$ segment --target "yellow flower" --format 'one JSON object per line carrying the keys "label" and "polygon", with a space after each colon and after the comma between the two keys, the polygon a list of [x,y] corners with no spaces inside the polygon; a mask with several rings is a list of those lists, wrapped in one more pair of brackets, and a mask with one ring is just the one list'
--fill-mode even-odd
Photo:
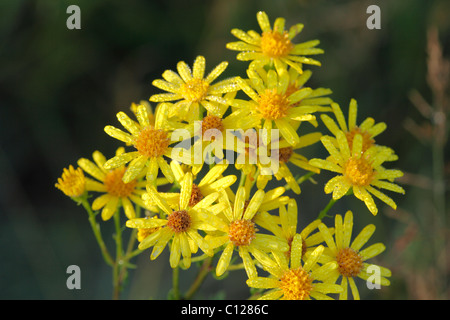
{"label": "yellow flower", "polygon": [[[104,193],[93,201],[92,206],[93,211],[102,209],[101,215],[103,220],[109,220],[121,205],[128,219],[136,218],[136,214],[134,206],[132,202],[145,209],[153,209],[145,205],[141,199],[141,195],[145,192],[146,181],[142,181],[142,177],[138,177],[125,184],[122,179],[126,169],[125,165],[114,169],[107,170],[103,167],[106,160],[105,156],[100,151],[94,151],[93,156],[94,162],[85,158],[78,159],[78,165],[87,173],[99,181],[93,182],[87,189],[90,191],[95,191]],[[156,180],[158,185],[168,183],[165,178]],[[115,155],[120,155],[124,153],[124,148],[119,148]]]}
{"label": "yellow flower", "polygon": [[296,151],[319,141],[322,135],[320,132],[312,132],[299,137],[299,141],[296,145],[292,146],[284,139],[281,139],[278,143],[278,162],[276,165],[273,161],[267,164],[257,161],[256,165],[259,169],[260,173],[257,178],[257,184],[258,188],[263,189],[272,178],[273,175],[278,180],[284,179],[291,190],[296,194],[300,194],[301,190],[298,182],[294,176],[293,171],[289,168],[288,163],[290,163],[301,169],[316,173],[320,173],[320,169],[311,165],[306,157]]}
{"label": "yellow flower", "polygon": [[[221,175],[228,169],[228,164],[216,164],[202,177],[198,183],[192,183],[192,188],[189,203],[189,208],[194,206],[206,197],[212,194],[228,188],[233,184],[234,184],[237,178],[235,175],[229,175],[225,176]],[[172,161],[170,165],[174,174],[176,183],[180,186],[186,175],[190,173],[195,181],[196,175],[193,174],[191,169],[185,168],[176,161]],[[177,208],[179,201],[180,193],[176,192],[159,192],[158,194],[166,201],[171,208]],[[150,197],[147,201],[151,201]]]}
{"label": "yellow flower", "polygon": [[[351,99],[349,106],[348,117],[348,122],[346,122],[344,115],[339,105],[336,103],[331,104],[332,109],[337,121],[337,124],[332,118],[325,114],[321,114],[321,119],[332,134],[336,136],[338,131],[344,132],[348,141],[349,146],[352,146],[354,137],[356,134],[360,134],[363,138],[362,143],[362,151],[364,152],[372,146],[376,146],[374,138],[386,130],[387,125],[383,122],[375,124],[375,120],[370,117],[366,118],[360,125],[357,125],[357,114],[358,108],[356,99]],[[393,161],[399,159],[392,151],[392,155],[385,161]]]}
{"label": "yellow flower", "polygon": [[[254,223],[255,222],[259,213],[264,212],[269,212],[278,209],[282,206],[286,205],[289,200],[289,196],[284,195],[285,191],[286,191],[285,187],[280,186],[269,190],[264,190],[265,193],[256,215],[253,219]],[[255,180],[254,176],[258,174],[253,167],[253,170],[247,175],[243,184],[243,188],[245,189],[244,208],[247,207],[251,199],[252,189],[255,185]],[[236,196],[230,188],[225,189],[228,199],[233,203],[235,202]]]}
{"label": "yellow flower", "polygon": [[257,276],[255,264],[250,254],[259,262],[265,261],[269,258],[266,252],[271,251],[287,251],[288,247],[287,242],[272,235],[259,233],[255,223],[252,220],[255,215],[258,211],[265,197],[265,192],[259,189],[246,204],[246,194],[245,187],[242,186],[238,188],[233,205],[231,203],[226,192],[222,190],[221,203],[225,205],[221,213],[202,211],[200,214],[202,218],[219,231],[219,232],[209,234],[205,238],[212,249],[224,246],[224,249],[220,257],[216,267],[216,275],[219,276],[225,273],[229,266],[235,247],[237,249],[242,260],[248,277],[252,278]]}
{"label": "yellow flower", "polygon": [[[294,106],[309,105],[330,105],[334,101],[329,97],[326,96],[332,93],[331,89],[327,88],[316,88],[309,94],[307,98],[301,100]],[[289,78],[289,82],[288,86],[286,90],[286,94],[289,95],[295,92],[304,87],[306,82],[311,78],[312,74],[312,70],[306,70],[302,73],[298,73],[298,71],[293,68],[288,68]]]}
{"label": "yellow flower", "polygon": [[335,215],[335,234],[333,239],[331,232],[323,223],[318,226],[328,247],[324,252],[321,260],[325,263],[331,262],[337,262],[338,268],[330,272],[330,281],[336,282],[341,275],[342,279],[341,284],[344,290],[340,295],[339,299],[347,299],[349,284],[354,299],[359,299],[360,297],[354,278],[358,277],[367,281],[371,275],[371,269],[377,270],[379,277],[374,283],[385,286],[389,286],[390,282],[386,277],[391,277],[391,272],[389,269],[364,262],[376,256],[385,250],[385,246],[381,243],[376,243],[362,250],[361,249],[368,241],[374,232],[376,227],[372,224],[368,225],[351,241],[353,229],[353,215],[351,211],[347,211],[343,221],[341,215]]}
{"label": "yellow flower", "polygon": [[[353,193],[358,199],[362,200],[373,215],[377,215],[378,209],[371,195],[371,194],[378,198],[396,210],[396,205],[394,201],[376,188],[384,189],[404,194],[403,188],[391,182],[396,178],[400,177],[404,174],[399,170],[385,169],[382,165],[384,162],[392,158],[393,151],[389,148],[385,148],[378,146],[373,146],[364,151],[362,150],[364,142],[362,134],[356,133],[353,138],[351,147],[344,132],[339,129],[336,133],[336,140],[339,147],[336,147],[332,138],[328,136],[324,136],[320,139],[330,155],[326,160],[320,159],[314,159],[310,160],[310,164],[319,168],[341,174],[334,177],[327,182],[324,189],[326,194],[331,193],[334,200],[340,199],[352,188]],[[391,181],[383,181],[386,179]]]}
{"label": "yellow flower", "polygon": [[342,287],[326,280],[328,275],[337,268],[337,263],[332,261],[324,265],[319,267],[317,263],[323,252],[324,248],[322,245],[318,246],[308,257],[302,265],[303,240],[300,235],[296,234],[292,241],[292,248],[289,259],[284,255],[277,253],[274,254],[274,260],[266,260],[263,264],[264,268],[270,273],[270,277],[257,277],[248,279],[246,282],[249,287],[264,289],[270,289],[257,299],[264,300],[275,300],[279,299],[286,300],[306,300],[315,299],[320,300],[331,299],[327,294],[334,293],[338,293],[342,291]]}
{"label": "yellow flower", "polygon": [[[211,194],[221,192],[219,191],[229,188],[233,184],[234,184],[237,178],[235,175],[231,175],[223,176],[223,174],[227,169],[229,165],[225,163],[226,164],[217,164],[212,167],[200,180],[197,184],[193,182],[191,196],[189,202],[189,206],[194,206],[204,198]],[[185,172],[177,161],[172,161],[171,165],[177,182],[181,183],[187,173]]]}
{"label": "yellow flower", "polygon": [[79,197],[85,193],[86,189],[86,179],[81,168],[74,169],[74,168],[71,164],[68,169],[66,168],[63,169],[63,173],[61,177],[57,179],[57,184],[56,182],[55,187],[62,191],[66,196],[73,197]]}
{"label": "yellow flower", "polygon": [[302,241],[302,257],[309,253],[318,245],[323,242],[323,238],[319,232],[314,232],[322,221],[318,219],[311,222],[298,233],[298,209],[296,199],[289,199],[286,208],[283,204],[279,209],[279,216],[270,215],[268,212],[264,211],[257,214],[253,220],[256,223],[260,226],[268,230],[278,237],[286,240],[290,247],[289,251],[285,252],[289,258],[292,247],[292,243],[295,235],[300,234]]}
{"label": "yellow flower", "polygon": [[239,29],[232,29],[231,33],[241,41],[228,43],[226,47],[231,50],[242,51],[237,55],[237,59],[243,61],[248,61],[253,60],[249,68],[255,68],[262,67],[266,65],[274,65],[277,70],[286,69],[288,65],[295,69],[300,73],[303,71],[302,64],[307,64],[321,66],[319,61],[304,56],[306,55],[314,55],[323,53],[323,49],[315,48],[319,43],[319,40],[313,40],[298,44],[294,44],[292,41],[295,36],[301,32],[303,28],[303,24],[297,24],[293,26],[287,32],[285,29],[285,18],[276,18],[272,29],[266,12],[261,11],[257,13],[257,21],[263,33],[260,34],[252,30],[245,32]]}
{"label": "yellow flower", "polygon": [[216,114],[227,104],[227,100],[221,95],[238,90],[233,78],[226,79],[213,84],[211,83],[220,76],[228,66],[228,62],[223,62],[218,65],[205,77],[205,58],[199,55],[194,61],[192,73],[187,63],[180,61],[177,65],[178,74],[170,70],[166,70],[162,75],[164,79],[158,79],[153,81],[153,85],[170,93],[157,94],[150,97],[150,101],[155,102],[177,101],[173,106],[169,112],[169,117],[176,116],[183,120],[197,120],[201,119],[201,114],[200,106],[203,106],[206,110],[212,114]]}
{"label": "yellow flower", "polygon": [[[201,121],[195,122],[188,126],[188,131],[191,127],[194,134],[194,142],[191,147],[193,173],[196,174],[200,171],[205,163],[222,163],[226,161],[224,151],[229,150],[234,152],[236,148],[234,132],[239,132],[251,129],[257,126],[258,122],[247,110],[243,109],[236,110],[224,116],[226,109],[224,109],[215,115],[208,112],[206,116]],[[211,153],[215,158],[208,159],[207,153]]]}
{"label": "yellow flower", "polygon": [[240,87],[251,99],[247,100],[235,99],[231,102],[233,107],[250,110],[255,119],[260,122],[261,127],[267,131],[267,143],[270,142],[272,128],[279,129],[280,134],[289,144],[293,146],[299,143],[300,138],[296,130],[298,127],[298,122],[307,121],[315,121],[315,117],[312,113],[320,111],[330,111],[331,108],[315,104],[311,105],[301,101],[309,98],[313,92],[313,88],[305,87],[300,88],[294,92],[287,91],[290,81],[290,75],[288,71],[284,70],[277,72],[271,69],[267,71],[260,69],[256,70],[247,70],[248,81],[238,77],[237,82]]}
{"label": "yellow flower", "polygon": [[174,178],[170,166],[163,157],[172,157],[171,138],[171,133],[173,128],[167,120],[167,115],[169,104],[164,103],[159,105],[155,114],[155,122],[152,126],[146,105],[139,105],[136,109],[136,115],[138,122],[131,119],[123,112],[116,113],[119,121],[129,132],[128,133],[109,125],[104,128],[105,132],[112,137],[124,142],[128,145],[133,145],[136,151],[123,153],[110,159],[104,164],[104,168],[109,170],[120,167],[129,162],[130,162],[123,176],[123,181],[126,183],[130,182],[144,172],[148,182],[152,183],[157,180],[158,173],[158,169],[160,169],[169,182],[173,182]]}
{"label": "yellow flower", "polygon": [[172,239],[170,250],[170,264],[173,269],[179,265],[184,268],[189,268],[191,264],[191,255],[197,252],[199,248],[208,255],[213,255],[211,248],[198,231],[206,229],[210,230],[210,226],[200,219],[199,210],[207,210],[217,200],[218,194],[214,193],[207,196],[191,208],[189,204],[192,192],[193,178],[191,173],[187,173],[182,182],[178,205],[174,210],[168,203],[156,190],[153,186],[147,186],[147,192],[142,197],[143,201],[150,206],[156,204],[158,208],[162,210],[164,216],[157,218],[139,218],[128,220],[125,225],[130,228],[147,229],[155,229],[141,241],[138,247],[141,251],[153,246],[153,249],[150,257],[153,261],[161,254],[168,243]]}

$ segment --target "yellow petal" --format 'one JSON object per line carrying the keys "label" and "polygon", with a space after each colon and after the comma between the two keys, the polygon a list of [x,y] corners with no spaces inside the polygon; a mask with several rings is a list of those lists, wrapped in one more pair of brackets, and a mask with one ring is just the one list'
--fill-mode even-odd
{"label": "yellow petal", "polygon": [[138,176],[142,171],[146,164],[148,159],[146,156],[140,155],[131,161],[126,170],[122,178],[122,179],[124,183],[128,183],[132,181],[138,177]]}
{"label": "yellow petal", "polygon": [[296,234],[293,239],[291,245],[291,251],[290,255],[291,265],[291,269],[297,269],[302,266],[301,265],[301,261],[303,249],[303,243],[302,238],[300,234]]}
{"label": "yellow petal", "polygon": [[197,57],[194,62],[193,67],[193,77],[199,79],[203,79],[204,74],[205,70],[205,58],[202,56],[197,56]]}
{"label": "yellow petal", "polygon": [[135,218],[135,214],[136,215],[134,207],[131,202],[128,198],[121,198],[123,209],[124,207],[124,212],[126,216],[128,219],[132,219]]}
{"label": "yellow petal", "polygon": [[357,103],[355,99],[351,99],[349,106],[349,113],[348,126],[349,130],[351,130],[357,126]]}
{"label": "yellow petal", "polygon": [[112,196],[107,193],[98,197],[93,201],[92,205],[92,209],[95,211],[96,211],[102,208],[109,202],[112,197]]}
{"label": "yellow petal", "polygon": [[359,252],[364,261],[365,260],[366,260],[376,256],[381,253],[386,249],[385,245],[381,243],[376,243]]}
{"label": "yellow petal", "polygon": [[282,136],[293,146],[294,146],[298,143],[300,139],[297,133],[294,129],[289,123],[289,122],[282,118],[281,118],[274,120],[276,124],[278,129],[279,129]]}
{"label": "yellow petal", "polygon": [[375,225],[371,224],[363,228],[363,229],[353,241],[350,246],[353,250],[358,251],[359,251],[362,246],[367,243],[367,242],[373,234],[374,233],[376,228]]}
{"label": "yellow petal", "polygon": [[133,137],[129,134],[121,130],[109,125],[105,126],[104,130],[107,134],[116,139],[126,143],[129,144],[133,144]]}
{"label": "yellow petal", "polygon": [[110,219],[114,214],[117,210],[118,206],[119,198],[115,197],[110,197],[109,201],[106,204],[103,208],[102,212],[101,213],[102,219],[105,221]]}
{"label": "yellow petal", "polygon": [[253,196],[248,205],[244,213],[243,219],[247,220],[251,220],[253,217],[257,212],[264,198],[264,194],[265,194],[264,190],[259,189]]}
{"label": "yellow petal", "polygon": [[124,128],[125,128],[133,135],[138,135],[140,131],[139,125],[134,121],[128,117],[128,115],[123,112],[118,112],[116,116],[117,116],[117,118]]}
{"label": "yellow petal", "polygon": [[162,230],[159,234],[159,236],[158,240],[154,246],[151,254],[150,259],[153,260],[157,258],[163,251],[169,241],[173,236],[174,235],[173,231],[169,230],[171,229],[166,227],[161,229]]}
{"label": "yellow petal", "polygon": [[108,170],[123,166],[124,165],[129,162],[133,159],[140,156],[139,152],[135,151],[137,152],[130,152],[118,155],[112,158],[105,162],[104,167],[104,168]]}
{"label": "yellow petal", "polygon": [[264,11],[259,11],[257,14],[257,20],[260,27],[263,32],[270,31],[271,31],[271,28],[268,16],[267,15]]}
{"label": "yellow petal", "polygon": [[234,246],[231,242],[227,244],[220,257],[216,267],[216,275],[219,276],[223,275],[228,268],[233,252],[234,248]]}
{"label": "yellow petal", "polygon": [[332,103],[331,106],[332,108],[339,125],[342,131],[347,132],[348,132],[348,129],[346,123],[345,118],[340,107],[337,103]]}
{"label": "yellow petal", "polygon": [[83,158],[82,158],[77,161],[78,166],[82,168],[83,170],[95,178],[100,181],[103,181],[106,175],[104,171],[103,171],[96,165],[91,161],[87,159]]}
{"label": "yellow petal", "polygon": [[227,67],[228,66],[228,62],[222,62],[214,68],[207,76],[205,79],[206,82],[209,83],[213,82],[216,78],[222,74]]}
{"label": "yellow petal", "polygon": [[247,276],[249,279],[257,277],[257,271],[254,263],[248,251],[245,247],[241,246],[240,246],[238,251],[241,258],[242,259]]}

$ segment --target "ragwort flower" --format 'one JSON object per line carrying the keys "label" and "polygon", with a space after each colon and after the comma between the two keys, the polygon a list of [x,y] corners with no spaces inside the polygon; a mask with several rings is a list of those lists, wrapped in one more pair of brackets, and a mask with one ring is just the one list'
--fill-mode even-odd
{"label": "ragwort flower", "polygon": [[338,267],[329,273],[330,281],[335,282],[342,276],[341,286],[343,287],[343,292],[341,292],[339,298],[345,300],[348,296],[348,286],[350,286],[353,298],[360,299],[359,293],[354,279],[357,277],[367,281],[371,275],[370,269],[376,268],[379,272],[379,278],[374,280],[380,285],[389,286],[390,282],[387,278],[391,276],[391,272],[389,269],[376,265],[364,262],[376,256],[385,250],[384,244],[380,243],[376,243],[364,249],[361,249],[368,241],[374,232],[376,227],[372,224],[367,225],[351,242],[353,227],[353,215],[351,211],[346,212],[344,220],[341,215],[335,215],[335,230],[334,239],[328,227],[322,223],[318,226],[327,245],[327,247],[321,258],[321,262],[325,263],[334,262],[338,263]]}
{"label": "ragwort flower", "polygon": [[55,187],[62,191],[65,195],[72,198],[76,198],[81,196],[85,193],[86,189],[86,179],[81,168],[74,169],[74,168],[71,164],[68,169],[64,167],[62,176],[57,180]]}
{"label": "ragwort flower", "polygon": [[174,178],[170,166],[164,158],[165,156],[170,158],[174,154],[172,148],[168,146],[171,144],[171,134],[173,127],[167,120],[167,115],[169,104],[163,103],[156,109],[154,126],[150,121],[147,105],[139,105],[136,109],[136,115],[138,122],[131,119],[122,111],[117,114],[118,121],[130,132],[128,133],[109,125],[105,127],[105,132],[112,137],[124,142],[128,145],[133,145],[136,151],[123,153],[108,160],[104,165],[105,169],[111,169],[120,167],[129,162],[130,162],[123,176],[123,182],[128,183],[144,172],[148,182],[154,183],[158,176],[158,169],[160,169],[169,182],[173,182]]}
{"label": "ragwort flower", "polygon": [[403,188],[391,182],[396,178],[400,177],[404,174],[399,170],[391,169],[385,169],[382,164],[392,158],[393,151],[389,148],[384,148],[377,146],[372,146],[363,152],[363,136],[358,133],[355,134],[350,145],[344,132],[340,130],[336,132],[337,149],[332,138],[328,136],[324,136],[320,139],[330,155],[326,160],[320,159],[314,159],[310,160],[310,164],[319,168],[341,174],[334,177],[327,182],[324,189],[326,193],[332,193],[333,199],[337,200],[344,196],[351,189],[356,197],[364,202],[373,215],[377,215],[378,209],[371,195],[371,194],[378,198],[396,210],[396,204],[392,199],[377,189],[378,188],[384,189],[404,194]]}
{"label": "ragwort flower", "polygon": [[238,90],[233,78],[226,79],[213,84],[211,83],[215,80],[222,74],[228,65],[228,62],[223,62],[218,65],[205,77],[205,58],[199,55],[194,62],[192,71],[186,63],[181,60],[177,65],[178,74],[171,70],[166,70],[162,75],[164,79],[158,79],[153,81],[153,85],[169,93],[156,94],[150,97],[150,101],[155,102],[159,102],[176,101],[169,112],[169,117],[175,116],[183,120],[192,121],[201,119],[202,115],[200,106],[204,107],[209,113],[215,115],[227,105],[227,100],[221,95]]}
{"label": "ragwort flower", "polygon": [[251,69],[262,67],[266,65],[274,65],[277,71],[283,69],[287,69],[288,65],[295,69],[301,74],[303,70],[302,65],[305,64],[321,66],[319,61],[304,56],[307,55],[315,55],[323,53],[323,49],[315,48],[319,43],[319,40],[313,40],[298,44],[294,44],[292,41],[295,36],[301,32],[304,26],[303,24],[297,24],[293,26],[287,32],[285,29],[285,18],[276,18],[272,29],[268,16],[265,12],[261,11],[257,13],[257,21],[263,33],[260,34],[252,30],[245,32],[239,29],[232,29],[231,33],[241,41],[228,43],[226,47],[231,50],[242,51],[237,55],[237,59],[243,61],[251,61],[250,66]]}
{"label": "ragwort flower", "polygon": [[245,188],[242,186],[238,188],[233,204],[232,205],[226,192],[222,190],[220,199],[225,206],[221,213],[202,211],[200,216],[212,226],[218,230],[218,232],[208,234],[205,238],[212,249],[224,246],[224,250],[222,252],[216,267],[216,275],[219,276],[225,273],[229,266],[234,250],[237,249],[242,260],[248,277],[252,278],[257,276],[255,263],[251,255],[260,263],[269,258],[266,252],[273,251],[279,251],[283,252],[288,250],[288,245],[285,241],[272,235],[259,233],[255,223],[252,220],[255,215],[258,211],[265,197],[265,192],[262,190],[258,190],[247,203]]}
{"label": "ragwort flower", "polygon": [[298,128],[298,122],[309,121],[315,121],[316,117],[312,114],[319,111],[331,111],[330,107],[314,104],[305,104],[300,102],[307,99],[313,93],[313,89],[306,87],[300,88],[294,92],[287,90],[290,83],[290,74],[286,71],[277,72],[271,69],[267,71],[261,69],[256,70],[247,70],[248,81],[238,77],[237,82],[240,88],[252,99],[248,100],[234,99],[231,103],[233,107],[249,110],[262,127],[267,133],[267,137],[264,141],[270,142],[272,128],[279,128],[280,135],[292,146],[296,145],[299,141],[299,136],[296,131]]}
{"label": "ragwort flower", "polygon": [[257,277],[248,279],[246,282],[249,287],[264,289],[270,289],[257,299],[264,300],[275,300],[279,299],[286,300],[308,300],[312,299],[323,300],[327,300],[332,299],[327,294],[342,292],[342,287],[328,280],[329,274],[338,267],[336,262],[332,261],[320,267],[317,264],[325,248],[321,245],[313,250],[304,263],[302,263],[303,241],[300,235],[296,234],[292,241],[291,250],[289,258],[278,253],[274,254],[275,260],[266,260],[263,264],[264,268],[270,273],[270,277]]}
{"label": "ragwort flower", "polygon": [[272,215],[265,211],[258,213],[253,220],[256,223],[260,226],[268,230],[278,237],[286,240],[290,248],[285,254],[289,257],[292,249],[293,238],[298,234],[300,234],[302,241],[302,257],[311,252],[321,243],[323,242],[323,236],[318,232],[313,232],[318,230],[317,227],[322,222],[318,218],[310,223],[299,232],[298,231],[298,209],[296,199],[289,199],[286,206],[283,205],[279,207],[279,216]]}
{"label": "ragwort flower", "polygon": [[[339,131],[344,132],[348,141],[349,146],[353,146],[353,139],[356,134],[360,134],[363,138],[362,143],[362,152],[364,152],[372,146],[378,146],[375,142],[375,137],[385,131],[387,127],[384,122],[375,123],[374,119],[370,117],[366,118],[361,124],[357,125],[357,114],[358,108],[356,99],[351,99],[348,112],[348,121],[346,121],[343,113],[340,107],[337,103],[331,103],[331,107],[336,120],[335,122],[329,115],[323,114],[321,116],[322,121],[335,137]],[[385,161],[393,161],[399,159],[392,151],[392,155]],[[383,149],[387,147],[379,147]]]}
{"label": "ragwort flower", "polygon": [[216,200],[219,194],[213,193],[207,196],[193,206],[189,205],[192,192],[193,178],[191,173],[187,173],[182,181],[180,194],[178,204],[176,208],[172,208],[169,204],[156,190],[153,186],[147,186],[147,192],[142,197],[144,202],[150,206],[155,205],[163,211],[163,216],[159,218],[138,218],[129,220],[125,223],[127,227],[141,229],[150,229],[153,231],[140,242],[138,248],[144,250],[153,246],[153,249],[150,257],[153,261],[161,254],[171,239],[172,240],[170,250],[170,264],[173,269],[179,265],[185,268],[189,268],[191,264],[191,255],[197,252],[199,248],[208,255],[213,255],[211,248],[198,231],[211,228],[201,218],[199,214],[200,209],[207,210]]}
{"label": "ragwort flower", "polygon": [[[108,170],[103,167],[106,160],[105,156],[99,151],[94,151],[93,156],[94,162],[85,158],[78,159],[78,165],[87,173],[96,179],[94,188],[88,186],[88,191],[95,191],[103,193],[92,202],[92,210],[98,210],[102,209],[101,216],[104,221],[109,220],[121,205],[128,219],[132,219],[136,217],[136,213],[133,203],[134,203],[145,209],[151,210],[154,207],[147,207],[140,197],[144,193],[147,182],[142,179],[142,176],[136,178],[129,182],[125,183],[122,178],[126,170],[125,165],[114,169]],[[159,185],[167,183],[168,180],[159,178],[156,183]],[[118,148],[116,155],[124,154],[124,148]]]}

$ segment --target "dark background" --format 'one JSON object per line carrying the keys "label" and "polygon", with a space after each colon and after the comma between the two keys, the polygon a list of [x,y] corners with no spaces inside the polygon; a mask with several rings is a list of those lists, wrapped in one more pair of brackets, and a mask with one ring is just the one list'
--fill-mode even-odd
{"label": "dark background", "polygon": [[[440,148],[445,157],[447,171],[436,177],[431,144],[425,139],[430,133],[429,127],[411,129],[409,118],[420,124],[427,122],[408,97],[416,89],[427,102],[434,103],[435,97],[427,79],[427,32],[436,26],[445,57],[450,56],[450,2],[442,0],[363,1],[359,0],[212,1],[76,0],[0,0],[0,299],[109,299],[111,295],[111,271],[102,260],[83,209],[53,187],[62,170],[82,157],[89,157],[96,148],[110,158],[119,144],[103,132],[104,125],[111,124],[120,127],[114,115],[119,111],[128,111],[131,103],[146,99],[159,91],[150,84],[167,69],[175,69],[177,61],[184,60],[190,65],[198,54],[205,56],[207,72],[223,60],[229,61],[230,65],[223,76],[245,75],[246,63],[235,60],[236,52],[225,49],[225,43],[237,40],[229,33],[232,28],[260,30],[256,20],[256,11],[266,10],[272,23],[277,16],[285,17],[287,27],[300,22],[306,26],[295,42],[319,39],[326,54],[317,57],[323,67],[311,67],[314,74],[308,84],[312,87],[327,87],[333,90],[333,98],[347,114],[349,100],[354,97],[359,103],[358,124],[369,116],[388,124],[388,130],[378,137],[377,142],[392,147],[400,157],[392,166],[408,173],[400,181],[407,192],[404,196],[388,192],[400,207],[394,213],[378,200],[379,214],[374,218],[358,199],[343,199],[330,212],[344,214],[347,209],[354,211],[355,233],[371,222],[378,228],[371,242],[382,241],[388,249],[374,260],[392,270],[391,287],[369,291],[361,279],[361,297],[367,299],[449,299],[447,275],[449,270],[447,210],[434,210],[436,203],[432,187],[435,180],[444,179],[448,185],[448,148]],[[139,267],[131,272],[123,299],[164,299],[172,283],[167,250],[157,261],[151,262],[147,251],[134,260]],[[249,295],[244,272],[235,271],[227,281],[208,278],[197,298],[245,299]],[[317,178],[318,184],[305,184],[298,199],[301,227],[310,222],[330,198],[323,193],[323,183],[331,177],[325,174]],[[66,286],[66,268],[73,263],[81,267],[82,290],[68,290]],[[375,3],[381,8],[381,30],[368,30],[366,8]],[[81,10],[81,30],[67,30],[67,6],[77,4]],[[182,290],[186,288],[195,271],[182,272]],[[307,156],[320,154],[324,149],[319,144],[305,151]],[[111,221],[101,225],[105,235],[112,234]],[[106,235],[108,246],[113,240]]]}

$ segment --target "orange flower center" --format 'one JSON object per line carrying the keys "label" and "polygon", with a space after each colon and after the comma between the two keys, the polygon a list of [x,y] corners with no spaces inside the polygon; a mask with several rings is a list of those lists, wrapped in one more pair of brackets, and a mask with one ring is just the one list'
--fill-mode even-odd
{"label": "orange flower center", "polygon": [[[202,119],[202,135],[204,139],[210,140],[211,138],[214,139],[214,135],[218,133],[213,129],[219,130],[217,131],[223,132],[224,128],[222,121],[222,119],[216,116],[212,115],[208,115]],[[212,131],[207,131],[210,130]]]}
{"label": "orange flower center", "polygon": [[342,276],[347,277],[354,277],[358,275],[361,271],[363,267],[363,261],[360,255],[354,250],[350,248],[344,248],[339,251],[336,258],[338,265],[338,270]]}
{"label": "orange flower center", "polygon": [[287,115],[288,111],[291,107],[290,101],[288,99],[286,95],[277,93],[276,89],[266,89],[260,96],[260,97],[257,109],[260,113],[262,117],[268,120],[274,120],[285,117]]}
{"label": "orange flower center", "polygon": [[293,148],[291,147],[285,147],[287,148],[283,148],[279,149],[279,161],[285,163],[287,163],[291,157],[293,153]]}
{"label": "orange flower center", "polygon": [[112,196],[122,198],[129,197],[132,193],[136,186],[137,182],[136,180],[131,181],[128,183],[124,183],[122,179],[126,169],[125,167],[121,167],[108,172],[104,180],[104,184],[108,193]]}
{"label": "orange flower center", "polygon": [[160,129],[156,129],[153,127],[147,127],[142,129],[138,136],[135,140],[134,144],[139,153],[149,158],[161,156],[165,153],[170,143],[170,139],[168,137],[166,132]]}
{"label": "orange flower center", "polygon": [[286,31],[283,32],[283,34],[275,31],[266,31],[262,33],[261,44],[261,49],[263,54],[271,58],[275,58],[284,57],[288,55],[292,50],[294,46],[290,40]]}
{"label": "orange flower center", "polygon": [[367,131],[363,131],[358,127],[356,126],[350,131],[346,133],[347,140],[350,147],[353,145],[353,141],[354,137],[356,134],[360,134],[362,137],[363,141],[362,148],[362,152],[364,152],[368,149],[374,144],[374,140],[372,139],[370,135]]}
{"label": "orange flower center", "polygon": [[176,233],[184,232],[188,230],[191,225],[191,218],[189,214],[186,210],[182,210],[178,211],[175,211],[171,213],[168,217],[168,221],[167,226],[173,230]]}
{"label": "orange flower center", "polygon": [[256,230],[255,225],[252,221],[248,220],[235,220],[230,224],[229,229],[229,238],[232,243],[236,246],[245,246],[249,245],[255,237]]}
{"label": "orange flower center", "polygon": [[304,300],[309,297],[309,295],[312,289],[312,280],[308,273],[301,268],[287,270],[280,279],[280,287],[284,294],[284,298],[288,300]]}
{"label": "orange flower center", "polygon": [[362,157],[358,158],[350,157],[344,166],[344,175],[352,185],[361,186],[368,186],[373,181],[375,174],[372,166],[369,161]]}
{"label": "orange flower center", "polygon": [[192,207],[194,206],[204,198],[203,194],[201,192],[200,188],[195,184],[193,184],[192,187],[191,195],[188,206]]}
{"label": "orange flower center", "polygon": [[185,100],[192,102],[198,102],[204,99],[206,96],[209,86],[209,84],[205,81],[201,79],[198,79],[194,78],[186,82],[181,86],[180,93]]}

